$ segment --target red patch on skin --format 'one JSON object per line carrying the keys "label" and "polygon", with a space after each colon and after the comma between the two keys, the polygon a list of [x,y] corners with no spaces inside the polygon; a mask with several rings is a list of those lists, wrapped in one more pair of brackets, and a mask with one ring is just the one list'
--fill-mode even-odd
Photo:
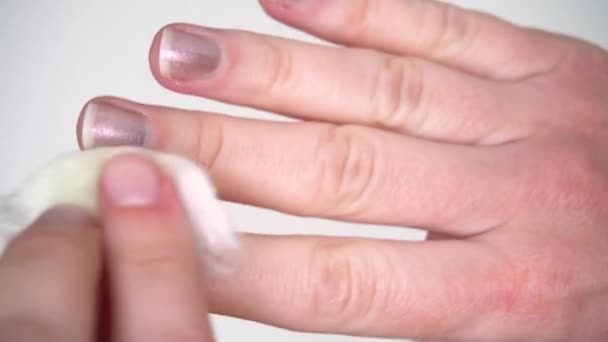
{"label": "red patch on skin", "polygon": [[511,313],[518,310],[519,305],[525,295],[530,280],[529,271],[518,267],[510,269],[495,279],[502,279],[505,281],[499,281],[495,284],[496,288],[491,302],[495,303],[500,311],[506,313]]}
{"label": "red patch on skin", "polygon": [[[485,306],[489,308],[502,319],[506,319],[505,324],[512,318],[518,319],[526,318],[525,326],[534,330],[541,326],[547,327],[556,322],[560,315],[560,311],[556,301],[566,290],[568,281],[563,276],[564,272],[555,266],[551,256],[553,250],[560,250],[555,246],[531,244],[528,246],[520,249],[515,254],[520,256],[516,259],[504,260],[499,263],[499,267],[488,272],[486,276],[488,281],[483,288],[485,293]],[[527,242],[517,239],[511,242],[520,246]]]}

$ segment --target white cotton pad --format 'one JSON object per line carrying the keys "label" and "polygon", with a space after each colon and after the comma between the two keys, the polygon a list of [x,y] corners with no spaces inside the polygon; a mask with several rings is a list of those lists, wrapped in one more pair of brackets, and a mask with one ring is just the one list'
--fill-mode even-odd
{"label": "white cotton pad", "polygon": [[136,154],[141,155],[156,163],[174,182],[182,203],[195,234],[204,262],[217,270],[226,269],[227,261],[232,260],[239,246],[236,235],[229,223],[221,203],[217,198],[215,191],[205,171],[195,163],[180,156],[134,147],[107,147],[63,155],[53,160],[32,175],[13,193],[0,198],[0,255],[8,242],[25,229],[45,211],[55,206],[65,204],[78,206],[87,210],[95,217],[99,216],[98,193],[98,186],[101,170],[106,161],[120,154]]}

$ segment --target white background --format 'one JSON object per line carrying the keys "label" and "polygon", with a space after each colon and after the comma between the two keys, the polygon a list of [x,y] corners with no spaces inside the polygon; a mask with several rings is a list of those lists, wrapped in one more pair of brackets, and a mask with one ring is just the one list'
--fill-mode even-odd
{"label": "white background", "polygon": [[[82,105],[90,98],[100,95],[115,95],[147,103],[220,112],[249,117],[274,118],[270,114],[173,93],[160,87],[153,79],[148,69],[147,54],[152,37],[161,26],[171,22],[190,22],[209,26],[244,29],[312,41],[316,40],[277,23],[264,14],[255,0],[133,0],[129,1],[113,0],[98,1],[86,0],[0,0],[0,189],[0,193],[9,191],[29,173],[43,162],[60,153],[76,150],[75,121]],[[608,0],[461,0],[454,3],[491,12],[519,23],[574,35],[608,47],[608,25],[605,20],[608,12]],[[292,233],[339,234],[412,239],[424,237],[421,231],[342,224],[320,220],[300,219],[244,206],[228,205],[229,213],[242,230],[269,233]],[[233,319],[214,317],[218,341],[301,341],[352,342],[366,340],[349,337],[300,334]]]}

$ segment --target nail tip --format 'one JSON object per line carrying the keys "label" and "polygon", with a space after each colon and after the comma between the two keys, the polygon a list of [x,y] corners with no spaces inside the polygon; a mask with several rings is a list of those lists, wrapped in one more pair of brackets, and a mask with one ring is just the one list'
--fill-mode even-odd
{"label": "nail tip", "polygon": [[158,63],[160,75],[166,78],[170,78],[170,61],[166,58],[163,57],[163,51],[171,50],[171,41],[174,34],[174,29],[170,27],[165,27],[162,31],[160,37]]}
{"label": "nail tip", "polygon": [[83,149],[89,149],[107,146],[142,146],[146,144],[147,124],[144,114],[116,103],[101,101],[90,101],[83,110],[81,128],[80,127],[79,138]]}
{"label": "nail tip", "polygon": [[83,149],[89,149],[94,147],[94,141],[93,134],[95,123],[95,119],[96,113],[98,109],[98,105],[93,102],[89,102],[86,106],[83,112],[82,117],[82,125],[80,133],[81,143]]}

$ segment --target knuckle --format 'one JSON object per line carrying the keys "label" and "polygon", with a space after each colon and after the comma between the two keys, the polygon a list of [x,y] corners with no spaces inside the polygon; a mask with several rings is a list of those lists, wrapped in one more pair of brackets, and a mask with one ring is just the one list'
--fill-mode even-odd
{"label": "knuckle", "polygon": [[343,24],[339,27],[349,27],[350,29],[352,39],[356,39],[358,37],[365,36],[370,30],[371,23],[373,18],[377,18],[373,6],[379,5],[380,2],[369,0],[359,0],[350,5],[348,10],[344,12]]}
{"label": "knuckle", "polygon": [[472,14],[453,5],[442,5],[436,6],[432,6],[427,10],[425,18],[422,22],[422,27],[432,31],[423,32],[422,36],[427,38],[427,49],[434,55],[439,57],[444,56],[454,56],[462,54],[473,45],[481,29],[480,19]]}
{"label": "knuckle", "polygon": [[425,98],[424,68],[417,60],[397,57],[386,57],[381,65],[371,89],[373,106],[371,115],[373,124],[394,129],[410,131],[416,131],[422,128],[426,119]]}
{"label": "knuckle", "polygon": [[197,142],[193,154],[195,156],[194,160],[198,160],[210,171],[214,170],[217,163],[221,156],[223,156],[224,146],[224,133],[222,121],[220,119],[210,116],[205,116],[198,119],[198,125]]}
{"label": "knuckle", "polygon": [[[318,210],[321,215],[336,217],[355,215],[363,210],[367,195],[372,190],[375,176],[376,153],[372,143],[368,141],[358,132],[356,127],[344,126],[328,126],[320,135],[316,153],[317,176],[316,191],[311,192],[312,198],[311,203],[318,203]],[[322,212],[329,209],[330,213]]]}
{"label": "knuckle", "polygon": [[147,274],[155,276],[162,275],[172,275],[176,269],[180,267],[181,256],[179,251],[183,251],[187,250],[186,246],[176,244],[168,246],[166,242],[161,245],[156,245],[140,246],[137,248],[133,248],[127,251],[122,251],[122,255],[117,257],[124,268],[139,274]]}
{"label": "knuckle", "polygon": [[265,53],[266,69],[265,76],[262,80],[261,91],[266,97],[269,94],[279,94],[283,93],[289,88],[293,78],[293,56],[289,53],[289,49],[284,49],[275,43],[268,39],[261,39],[261,45],[263,46]]}
{"label": "knuckle", "polygon": [[377,270],[371,266],[370,262],[354,250],[357,246],[349,242],[339,241],[319,242],[313,251],[310,263],[311,285],[310,283],[311,298],[308,316],[334,319],[347,324],[352,319],[362,320],[372,315],[376,307],[382,307],[385,303],[379,296]]}

